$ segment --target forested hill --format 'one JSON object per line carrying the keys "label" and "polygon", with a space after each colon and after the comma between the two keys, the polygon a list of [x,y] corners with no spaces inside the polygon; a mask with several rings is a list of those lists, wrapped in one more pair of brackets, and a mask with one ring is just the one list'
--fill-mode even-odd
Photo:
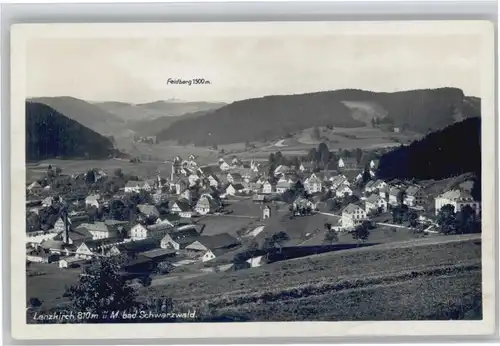
{"label": "forested hill", "polygon": [[439,131],[431,133],[422,139],[407,146],[403,146],[387,153],[381,157],[379,162],[378,177],[384,179],[442,179],[470,172],[475,174],[478,180],[481,176],[481,118],[470,118]]}
{"label": "forested hill", "polygon": [[65,158],[78,158],[101,159],[106,158],[114,154],[113,144],[109,139],[87,128],[75,121],[66,117],[45,104],[34,102],[26,102],[26,159],[29,161],[58,157]]}
{"label": "forested hill", "polygon": [[404,128],[422,133],[443,128],[453,123],[467,118],[480,116],[480,112],[478,99],[465,97],[461,89],[451,88],[441,88],[387,93],[381,93],[349,89],[296,95],[272,96],[238,101],[215,110],[201,118],[181,120],[157,134],[159,140],[177,140],[182,144],[193,143],[199,145],[225,144],[238,142],[275,139],[288,133],[316,126],[352,127],[369,126],[374,122],[390,126]]}

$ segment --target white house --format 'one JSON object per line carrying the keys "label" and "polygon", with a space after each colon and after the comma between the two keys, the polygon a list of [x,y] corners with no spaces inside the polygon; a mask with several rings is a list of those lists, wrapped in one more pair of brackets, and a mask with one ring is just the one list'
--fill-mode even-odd
{"label": "white house", "polygon": [[246,190],[244,186],[240,183],[236,183],[232,184],[229,184],[225,191],[226,195],[234,196],[237,194],[243,193]]}
{"label": "white house", "polygon": [[265,256],[264,255],[260,256],[252,257],[245,262],[249,263],[250,267],[259,267],[265,264]]}
{"label": "white house", "polygon": [[209,185],[216,188],[219,186],[219,181],[217,177],[213,175],[209,175],[207,179],[208,179]]}
{"label": "white house", "polygon": [[219,204],[211,197],[206,196],[202,196],[197,202],[195,209],[196,212],[202,215],[204,215],[215,212],[219,207]]}
{"label": "white house", "polygon": [[202,262],[206,262],[216,258],[215,254],[210,250],[207,250],[203,255],[201,258]]}
{"label": "white house", "polygon": [[112,238],[118,237],[118,230],[113,227],[108,227],[105,222],[96,222],[94,223],[83,223],[78,226],[75,230],[83,229],[87,230],[92,236],[93,241],[94,240]]}
{"label": "white house", "polygon": [[388,186],[386,182],[380,179],[376,180],[373,184],[373,188],[376,189],[382,189]]}
{"label": "white house", "polygon": [[190,187],[198,185],[200,178],[197,174],[193,173],[188,176],[188,182]]}
{"label": "white house", "polygon": [[146,226],[138,224],[131,228],[129,233],[129,237],[133,240],[142,240],[150,238],[161,238],[172,229],[172,224],[165,222],[161,222],[153,225]]}
{"label": "white house", "polygon": [[277,176],[283,175],[289,172],[290,171],[290,167],[285,165],[279,165],[274,171],[274,175]]}
{"label": "white house", "polygon": [[137,193],[141,191],[142,187],[144,184],[144,182],[138,181],[128,181],[124,189],[125,192],[135,192]]}
{"label": "white house", "polygon": [[42,186],[36,181],[32,183],[27,187],[27,189],[28,191],[34,193],[38,193],[43,190]]}
{"label": "white house", "polygon": [[231,169],[231,167],[225,160],[221,159],[219,161],[219,168],[223,171],[227,171]]}
{"label": "white house", "polygon": [[475,201],[471,194],[469,192],[460,190],[449,190],[435,198],[435,210],[436,216],[444,205],[452,205],[455,212],[459,212],[464,206],[469,205],[478,215],[481,211],[481,201]]}
{"label": "white house", "polygon": [[140,224],[137,224],[130,229],[129,236],[132,240],[140,240],[148,238],[148,231],[146,227]]}
{"label": "white house", "polygon": [[398,188],[394,187],[389,189],[389,204],[390,204],[394,206],[398,204],[398,197],[401,192],[402,191]]}
{"label": "white house", "polygon": [[243,180],[243,178],[241,174],[239,173],[228,173],[226,177],[227,181],[232,184],[235,183],[241,183]]}
{"label": "white house", "polygon": [[311,194],[319,192],[323,191],[322,190],[322,181],[313,173],[312,172],[311,176],[306,179],[304,183],[304,186],[307,192]]}
{"label": "white house", "polygon": [[85,261],[86,260],[81,258],[75,257],[66,257],[64,258],[59,260],[59,263],[58,261],[59,268],[70,268]]}
{"label": "white house", "polygon": [[376,212],[379,210],[383,212],[387,212],[387,201],[379,196],[379,195],[374,194],[370,196],[365,200],[365,211],[367,214],[371,212]]}
{"label": "white house", "polygon": [[174,232],[168,233],[161,239],[160,247],[164,249],[168,248],[170,249],[179,250],[184,248],[188,245],[193,243],[199,236],[198,232],[193,228],[181,230]]}
{"label": "white house", "polygon": [[343,185],[350,186],[350,183],[345,175],[336,175],[338,176],[331,177],[328,179],[331,183],[331,187],[332,191],[337,189],[339,186]]}
{"label": "white house", "polygon": [[386,187],[380,188],[379,191],[379,196],[385,199],[387,199],[389,195],[389,189],[386,185]]}
{"label": "white house", "polygon": [[417,186],[412,186],[406,189],[403,203],[408,206],[410,207],[414,207],[423,205],[424,201],[424,194],[423,189]]}
{"label": "white house", "polygon": [[251,159],[250,168],[253,172],[259,172],[260,164],[255,162],[252,160]]}
{"label": "white house", "polygon": [[375,181],[370,180],[370,181],[367,182],[364,187],[364,192],[372,193],[372,192],[376,190],[375,185]]}
{"label": "white house", "polygon": [[275,185],[271,184],[269,181],[265,181],[262,185],[262,193],[267,194],[273,193],[275,189]]}
{"label": "white house", "polygon": [[337,197],[342,198],[346,196],[346,194],[350,197],[353,193],[352,189],[347,185],[342,185],[336,189],[335,193]]}
{"label": "white house", "polygon": [[341,158],[339,158],[338,164],[338,168],[343,168],[345,167],[344,160]]}
{"label": "white house", "polygon": [[354,204],[349,204],[342,212],[341,220],[342,228],[346,230],[351,230],[353,229],[367,219],[366,211],[359,206]]}
{"label": "white house", "polygon": [[75,255],[74,257],[78,259],[88,260],[92,258],[96,255],[94,251],[90,248],[89,244],[91,244],[91,242],[82,242],[77,248],[75,251]]}
{"label": "white house", "polygon": [[86,197],[85,201],[85,205],[88,206],[94,206],[97,208],[99,208],[99,201],[101,198],[102,197],[98,194],[94,195],[90,195]]}
{"label": "white house", "polygon": [[173,204],[171,208],[171,212],[174,213],[178,214],[179,216],[187,218],[191,218],[193,213],[193,212],[190,205],[189,204],[186,200],[178,200],[173,203]]}
{"label": "white house", "polygon": [[142,214],[149,217],[158,217],[160,216],[160,212],[158,210],[154,205],[144,204],[139,204],[138,203],[137,208],[141,214]]}

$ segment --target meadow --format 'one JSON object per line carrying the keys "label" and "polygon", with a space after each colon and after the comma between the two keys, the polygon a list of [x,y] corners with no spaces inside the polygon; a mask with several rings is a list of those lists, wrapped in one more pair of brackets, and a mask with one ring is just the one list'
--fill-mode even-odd
{"label": "meadow", "polygon": [[171,296],[178,305],[201,309],[211,316],[218,316],[237,312],[253,320],[301,320],[314,319],[345,320],[444,318],[463,308],[467,310],[477,307],[477,300],[480,295],[481,242],[473,237],[461,237],[457,236],[419,240],[334,252],[270,264],[262,267],[232,272],[209,274],[200,279],[181,280],[163,287],[157,286],[143,292],[148,296],[160,294]]}

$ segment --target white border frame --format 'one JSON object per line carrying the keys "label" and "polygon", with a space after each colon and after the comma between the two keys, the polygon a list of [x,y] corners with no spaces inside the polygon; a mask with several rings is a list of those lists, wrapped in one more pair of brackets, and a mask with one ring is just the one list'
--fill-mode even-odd
{"label": "white border frame", "polygon": [[[495,331],[495,313],[494,309],[495,287],[493,279],[487,279],[483,288],[484,302],[484,316],[491,316],[487,321],[475,322],[437,322],[433,321],[415,322],[320,322],[232,323],[230,332],[222,323],[177,324],[174,328],[163,328],[159,325],[136,324],[149,339],[158,338],[178,339],[193,338],[191,334],[194,326],[198,329],[196,338],[234,338],[275,337],[286,338],[348,336],[364,337],[387,336],[388,324],[395,333],[391,336],[454,335],[471,335],[490,334]],[[494,28],[489,22],[475,22],[474,29],[485,33],[486,47],[484,51],[483,78],[484,92],[481,96],[483,111],[483,134],[482,138],[483,158],[483,182],[484,224],[483,229],[492,230],[483,233],[483,279],[495,277],[493,257],[494,253],[495,205],[495,195],[493,189],[484,186],[494,186],[495,156],[492,144],[495,140],[495,127],[490,125],[495,121],[494,115],[495,65],[493,49]],[[11,130],[11,138],[22,145],[11,144],[11,158],[17,158],[11,162],[11,177],[22,177],[11,182],[11,220],[17,220],[20,210],[24,219],[24,193],[25,164],[24,159],[24,94],[23,41],[33,34],[25,25],[12,28],[11,62],[15,62],[10,73],[18,78],[12,79]],[[64,332],[59,325],[26,325],[24,309],[25,299],[25,281],[13,276],[11,288],[14,300],[21,284],[23,288],[21,294],[22,310],[12,305],[12,337],[35,340],[58,337],[65,339],[87,339],[132,338],[137,337],[136,333],[125,334],[128,325],[105,325],[107,327],[87,325],[64,325]],[[16,261],[12,261],[12,274],[21,271],[24,277],[24,261],[19,261],[22,267],[16,266]],[[16,253],[15,249],[19,249],[19,237],[11,237],[11,253]],[[37,34],[51,32],[50,25],[42,25],[35,30]],[[138,31],[137,26],[131,30],[121,29],[114,34],[128,33],[127,37]],[[69,24],[75,30],[85,32],[90,26]],[[65,35],[69,30],[52,30],[52,35]],[[106,32],[105,36],[109,36],[113,31],[108,24],[100,24],[108,27],[100,32]],[[435,22],[431,25],[453,26],[453,22],[441,23]],[[139,24],[143,27],[156,28],[161,24]],[[402,26],[415,26],[417,22],[396,24]],[[286,333],[275,333],[282,328],[278,326],[286,327]],[[463,24],[456,22],[453,33]],[[389,23],[394,31],[396,22]],[[20,322],[19,315],[24,321],[24,327]],[[376,23],[364,23],[370,27]],[[114,28],[123,25],[113,24]],[[466,32],[470,34],[470,26]],[[222,26],[234,25],[227,23]],[[227,29],[222,29],[227,34]]]}

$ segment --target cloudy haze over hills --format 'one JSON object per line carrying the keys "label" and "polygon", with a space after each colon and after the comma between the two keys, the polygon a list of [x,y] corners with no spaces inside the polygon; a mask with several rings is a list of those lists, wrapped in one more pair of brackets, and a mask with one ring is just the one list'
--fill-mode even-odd
{"label": "cloudy haze over hills", "polygon": [[[351,88],[386,92],[452,86],[462,89],[465,95],[480,96],[478,51],[480,43],[474,35],[371,36],[325,35],[313,37],[282,36],[196,37],[149,39],[39,39],[29,42],[27,49],[27,97],[70,96],[89,101],[120,101],[130,103],[141,103],[172,99],[191,101],[226,102],[278,94],[294,94]],[[202,78],[211,82],[203,85],[167,84],[168,78],[184,80]]]}

